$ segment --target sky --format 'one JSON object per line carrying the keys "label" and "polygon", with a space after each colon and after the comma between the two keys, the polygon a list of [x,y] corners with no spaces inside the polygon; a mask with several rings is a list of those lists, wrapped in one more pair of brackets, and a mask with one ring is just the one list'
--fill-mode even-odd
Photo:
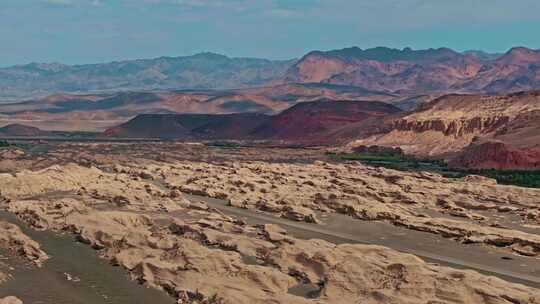
{"label": "sky", "polygon": [[457,50],[480,49],[491,52],[504,52],[515,45],[540,49],[540,0],[535,0],[0,0],[0,67],[33,62],[59,62],[69,64],[94,63],[128,59],[189,55],[206,51],[219,53],[234,57],[256,57],[274,59],[298,58],[312,50],[327,50],[355,46],[362,48],[381,46],[401,48],[408,47],[415,49],[449,47]]}

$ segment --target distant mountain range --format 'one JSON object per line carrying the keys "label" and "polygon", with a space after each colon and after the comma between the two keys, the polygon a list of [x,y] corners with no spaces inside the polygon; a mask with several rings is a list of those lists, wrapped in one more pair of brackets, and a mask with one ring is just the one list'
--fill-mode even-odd
{"label": "distant mountain range", "polygon": [[215,89],[224,90],[290,83],[323,83],[353,86],[369,90],[409,96],[464,92],[471,93],[490,93],[540,89],[540,51],[524,48],[514,48],[504,54],[491,54],[480,51],[457,52],[447,48],[419,50],[379,47],[365,50],[354,47],[339,50],[311,52],[299,60],[294,59],[281,61],[250,58],[234,58],[212,53],[205,53],[182,57],[163,57],[152,59],[130,60],[98,64],[74,65],[33,63],[4,68],[0,68],[0,101],[17,101],[47,96],[54,93],[87,93],[142,90],[204,90]]}
{"label": "distant mountain range", "polygon": [[296,60],[288,60],[282,61],[248,58],[230,58],[222,55],[211,53],[202,53],[191,56],[181,57],[163,57],[152,59],[130,60],[98,64],[73,65],[34,63],[0,69],[0,100],[17,100],[41,97],[59,92],[76,92],[80,93],[104,91],[148,90],[163,89],[214,89],[250,87],[263,85],[275,79],[279,79]]}
{"label": "distant mountain range", "polygon": [[[0,69],[0,97],[16,102],[0,104],[0,128],[0,136],[59,136],[50,130],[105,132],[103,136],[120,137],[163,137],[183,139],[237,139],[283,141],[338,145],[370,145],[400,147],[407,153],[450,160],[451,165],[480,168],[499,168],[540,169],[540,51],[521,47],[514,48],[503,54],[490,54],[480,51],[457,52],[447,48],[416,50],[378,47],[370,49],[350,48],[325,52],[313,51],[298,60],[275,61],[260,59],[232,58],[210,53],[184,57],[137,60],[90,65],[32,64]],[[22,97],[49,95],[22,101]]]}
{"label": "distant mountain range", "polygon": [[317,51],[307,54],[290,68],[284,78],[284,82],[314,82],[356,86],[371,90],[384,91],[402,95],[464,93],[505,93],[519,91],[540,89],[540,50],[534,50],[521,47],[514,48],[502,55],[488,54],[477,51],[460,53],[447,48],[420,50],[405,49],[401,50],[380,47],[366,50],[353,48],[324,52]]}

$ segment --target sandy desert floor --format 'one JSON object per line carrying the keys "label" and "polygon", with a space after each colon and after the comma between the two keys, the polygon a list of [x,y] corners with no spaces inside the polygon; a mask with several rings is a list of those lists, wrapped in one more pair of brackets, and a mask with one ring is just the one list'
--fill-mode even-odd
{"label": "sandy desert floor", "polygon": [[[494,180],[473,176],[451,180],[429,172],[404,172],[329,160],[320,149],[222,148],[194,144],[167,142],[159,143],[25,142],[18,147],[0,150],[0,205],[7,215],[15,215],[16,222],[0,222],[0,247],[2,254],[20,256],[38,268],[53,264],[60,257],[41,249],[51,246],[28,237],[34,231],[44,231],[55,235],[74,236],[73,246],[85,244],[113,266],[104,267],[125,269],[136,282],[163,291],[180,303],[540,303],[540,258],[540,190],[498,185]],[[17,282],[17,274],[8,265],[1,270],[0,296],[15,296],[24,300],[16,290],[4,295],[10,281]],[[0,303],[18,303],[15,298],[3,298]]]}

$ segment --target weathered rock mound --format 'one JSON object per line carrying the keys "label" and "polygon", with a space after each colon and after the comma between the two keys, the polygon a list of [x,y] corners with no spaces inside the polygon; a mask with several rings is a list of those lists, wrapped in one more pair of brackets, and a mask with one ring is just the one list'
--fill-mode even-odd
{"label": "weathered rock mound", "polygon": [[0,304],[23,304],[23,302],[19,299],[15,297],[11,296],[7,296],[9,297],[1,298],[0,299]]}
{"label": "weathered rock mound", "polygon": [[0,247],[23,257],[39,267],[49,258],[45,252],[41,250],[40,245],[23,233],[19,227],[8,222],[0,221]]}

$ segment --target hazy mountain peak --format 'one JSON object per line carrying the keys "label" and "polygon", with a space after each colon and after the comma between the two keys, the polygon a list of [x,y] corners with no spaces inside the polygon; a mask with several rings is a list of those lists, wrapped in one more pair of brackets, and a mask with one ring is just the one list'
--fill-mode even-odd
{"label": "hazy mountain peak", "polygon": [[358,47],[352,47],[328,51],[315,51],[308,54],[304,58],[311,56],[322,56],[330,58],[355,59],[360,60],[372,60],[384,62],[388,62],[404,60],[426,60],[433,59],[445,56],[460,56],[462,55],[449,48],[444,48],[420,50],[413,50],[412,48],[408,47],[401,49],[378,46],[380,47],[376,47],[367,49],[362,49]]}
{"label": "hazy mountain peak", "polygon": [[519,64],[535,62],[540,62],[540,50],[536,50],[524,47],[515,47],[511,49],[501,57],[498,60],[502,62],[508,64]]}
{"label": "hazy mountain peak", "polygon": [[203,58],[217,60],[226,60],[231,58],[225,55],[212,52],[202,52],[191,56],[189,57],[196,58]]}
{"label": "hazy mountain peak", "polygon": [[11,101],[46,96],[56,92],[83,92],[133,90],[177,89],[229,89],[264,85],[281,77],[294,62],[290,61],[242,58],[234,58],[211,52],[203,52],[192,56],[170,57],[164,57],[149,59],[125,60],[106,63],[73,65],[34,63],[4,68],[0,68],[0,99]]}
{"label": "hazy mountain peak", "polygon": [[480,60],[486,61],[493,60],[500,58],[503,54],[499,53],[491,53],[480,50],[469,50],[462,52],[462,54],[476,58]]}

